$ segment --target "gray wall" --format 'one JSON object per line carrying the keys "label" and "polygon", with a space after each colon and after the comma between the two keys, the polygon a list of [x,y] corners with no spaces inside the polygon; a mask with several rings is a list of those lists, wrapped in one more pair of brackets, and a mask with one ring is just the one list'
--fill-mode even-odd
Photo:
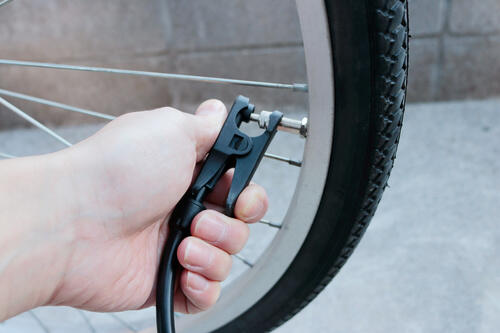
{"label": "gray wall", "polygon": [[[12,2],[0,9],[0,53],[2,58],[35,60],[139,69],[144,70],[242,78],[252,80],[287,82],[304,82],[306,75],[297,16],[293,0],[189,0],[151,0],[145,1],[123,0],[71,0],[31,0]],[[194,108],[194,104],[211,97],[221,98],[228,103],[239,93],[249,94],[264,107],[269,108],[291,105],[306,105],[305,94],[289,94],[279,91],[195,84],[159,79],[131,77],[75,72],[68,72],[0,66],[0,87],[18,91],[104,112],[117,114],[129,111],[171,105],[189,111]],[[35,116],[55,124],[79,122],[82,116],[72,116],[27,103],[15,102]],[[20,122],[4,110],[0,110],[1,124],[7,127]]]}
{"label": "gray wall", "polygon": [[[304,58],[294,0],[153,0],[145,1],[123,0],[32,0],[28,1],[15,1],[0,9],[0,58],[48,61],[161,71],[287,82],[301,82],[305,80]],[[438,100],[480,98],[499,94],[500,52],[500,0],[410,0],[411,44],[411,64],[409,102]],[[0,66],[0,88],[14,90],[104,112],[117,114],[132,110],[152,108],[168,104],[191,111],[196,103],[208,97],[218,97],[229,103],[237,93],[249,94],[262,106],[270,109],[276,107],[285,108],[289,105],[306,106],[304,95],[276,91],[214,86],[205,84],[189,84],[161,79],[121,77],[88,73],[62,72]],[[82,116],[72,116],[32,104],[15,101],[18,105],[37,117],[55,124],[82,122]],[[21,123],[7,111],[0,109],[1,126],[10,126]]]}
{"label": "gray wall", "polygon": [[453,100],[468,99],[479,99],[500,94],[500,0],[410,0],[410,24],[412,37],[411,48],[410,92],[409,97],[410,101]]}

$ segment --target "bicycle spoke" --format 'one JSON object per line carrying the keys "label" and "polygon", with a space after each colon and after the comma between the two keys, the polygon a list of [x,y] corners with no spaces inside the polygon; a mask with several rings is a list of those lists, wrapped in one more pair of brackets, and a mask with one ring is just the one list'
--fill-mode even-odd
{"label": "bicycle spoke", "polygon": [[[74,112],[85,114],[103,119],[112,120],[116,118],[116,117],[109,115],[72,106],[61,103],[40,98],[7,90],[3,89],[0,89],[0,95],[3,95],[21,99],[59,108]],[[39,122],[4,99],[5,98],[0,97],[0,103],[4,105],[12,111],[42,130],[46,132],[66,145],[71,146],[69,142],[44,125]],[[288,164],[300,167],[302,162],[293,160],[289,158],[273,154],[267,153],[264,156],[268,158],[288,163]]]}
{"label": "bicycle spoke", "polygon": [[237,254],[233,255],[245,264],[251,268],[252,266],[253,268],[253,264],[248,260],[244,257],[239,254]]}
{"label": "bicycle spoke", "polygon": [[115,314],[113,313],[109,313],[109,315],[113,317],[113,318],[119,322],[125,327],[131,331],[133,332],[137,332],[137,330],[125,321]]}
{"label": "bicycle spoke", "polygon": [[267,220],[261,219],[263,220],[258,221],[259,223],[275,228],[280,229],[281,227],[281,225],[279,224],[277,224],[273,222],[271,222]]}
{"label": "bicycle spoke", "polygon": [[2,0],[4,1],[0,1],[0,7],[10,2],[11,1],[13,0]]}
{"label": "bicycle spoke", "polygon": [[0,64],[16,66],[32,67],[45,68],[80,71],[97,72],[116,74],[126,75],[145,76],[161,78],[182,80],[204,82],[208,83],[225,84],[249,86],[267,88],[286,89],[294,91],[308,92],[308,85],[303,83],[295,83],[291,84],[257,81],[241,80],[215,77],[211,77],[179,74],[131,70],[111,68],[81,66],[40,62],[22,61],[4,59],[0,59]]}
{"label": "bicycle spoke", "polygon": [[50,331],[46,325],[39,319],[33,311],[29,311],[30,314],[42,329],[44,332],[49,333],[50,333]]}
{"label": "bicycle spoke", "polygon": [[289,164],[294,166],[301,167],[302,165],[302,161],[299,161],[293,160],[289,158],[278,155],[273,154],[269,153],[265,153],[264,157],[279,161],[288,163]]}
{"label": "bicycle spoke", "polygon": [[5,153],[0,152],[0,158],[9,159],[17,157],[6,153]]}
{"label": "bicycle spoke", "polygon": [[10,110],[29,122],[41,130],[45,132],[68,147],[72,145],[72,144],[65,139],[60,136],[52,130],[41,123],[24,112],[6,100],[4,98],[0,97],[0,104],[2,104]]}
{"label": "bicycle spoke", "polygon": [[89,110],[80,108],[65,104],[45,99],[40,98],[33,96],[15,92],[3,89],[0,89],[0,95],[8,96],[41,104],[58,108],[73,112],[84,114],[95,117],[104,119],[111,120],[115,119],[116,117],[109,115]]}
{"label": "bicycle spoke", "polygon": [[96,329],[94,327],[91,323],[89,319],[82,310],[78,310],[78,312],[82,317],[86,323],[89,329],[92,333],[96,333]]}

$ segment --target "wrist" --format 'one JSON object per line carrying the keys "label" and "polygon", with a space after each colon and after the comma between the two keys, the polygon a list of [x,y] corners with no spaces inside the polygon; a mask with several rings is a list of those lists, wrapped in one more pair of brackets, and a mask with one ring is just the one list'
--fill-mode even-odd
{"label": "wrist", "polygon": [[48,304],[64,277],[66,264],[70,261],[74,241],[73,222],[78,207],[71,202],[71,180],[68,175],[64,152],[59,153],[11,160],[0,163],[0,176],[2,187],[0,194],[0,271],[0,296],[3,300],[0,310],[0,320],[2,320],[35,307]]}

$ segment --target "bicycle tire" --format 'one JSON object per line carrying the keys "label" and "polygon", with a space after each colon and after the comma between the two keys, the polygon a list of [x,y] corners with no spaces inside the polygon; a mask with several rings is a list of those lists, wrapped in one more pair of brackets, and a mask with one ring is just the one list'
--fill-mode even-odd
{"label": "bicycle tire", "polygon": [[300,250],[287,270],[270,291],[248,310],[214,332],[262,332],[271,330],[287,321],[314,299],[334,277],[347,260],[360,240],[374,214],[386,186],[396,155],[406,101],[409,35],[407,0],[325,0],[330,32],[334,69],[335,123],[329,169],[319,208],[312,226]]}

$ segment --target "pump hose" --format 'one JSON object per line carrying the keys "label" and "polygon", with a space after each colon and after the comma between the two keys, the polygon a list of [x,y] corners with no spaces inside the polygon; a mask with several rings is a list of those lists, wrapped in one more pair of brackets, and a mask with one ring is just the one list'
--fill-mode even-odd
{"label": "pump hose", "polygon": [[180,272],[180,265],[177,259],[177,249],[184,237],[182,231],[174,229],[172,233],[168,235],[163,255],[160,262],[156,296],[156,310],[157,332],[160,333],[175,333],[174,302],[175,282],[176,272]]}

